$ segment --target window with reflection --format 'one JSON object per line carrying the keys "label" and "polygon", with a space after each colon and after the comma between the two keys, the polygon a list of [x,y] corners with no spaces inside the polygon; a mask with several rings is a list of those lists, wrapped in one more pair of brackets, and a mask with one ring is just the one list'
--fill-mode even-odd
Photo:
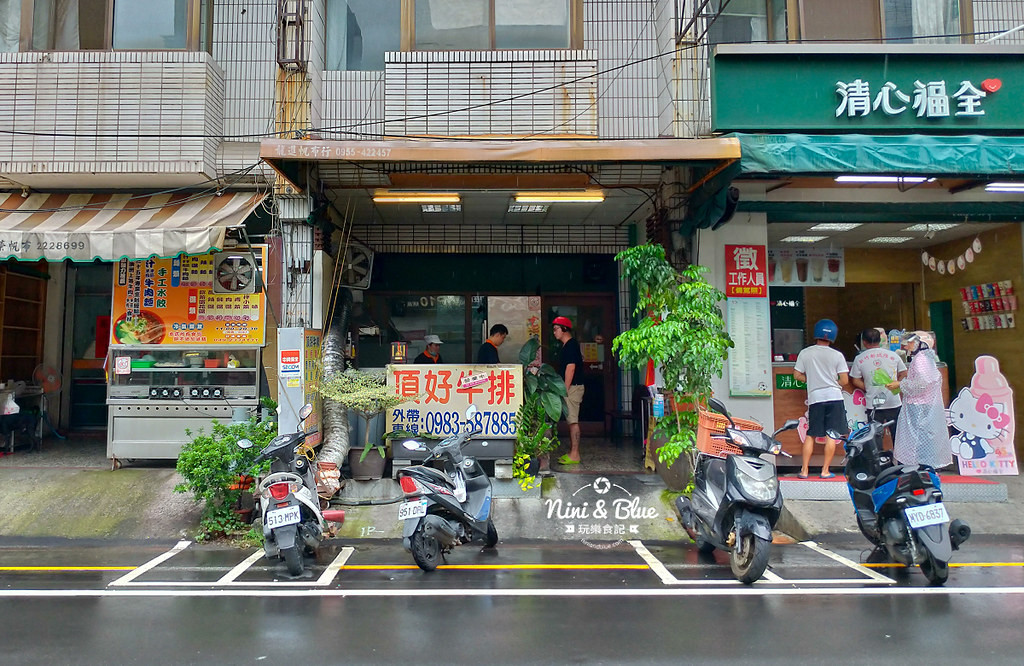
{"label": "window with reflection", "polygon": [[531,49],[571,48],[573,25],[578,19],[577,0],[414,0],[413,44],[415,49],[440,51],[451,50]]}
{"label": "window with reflection", "polygon": [[384,52],[399,50],[401,45],[401,3],[396,1],[384,2],[377,0],[326,0],[326,70],[361,70],[384,71]]}
{"label": "window with reflection", "polygon": [[705,11],[705,18],[710,24],[707,30],[708,40],[711,44],[732,43],[748,43],[786,41],[787,37],[786,8],[786,0],[711,0]]}
{"label": "window with reflection", "polygon": [[959,4],[959,0],[883,0],[886,40],[901,43],[959,43],[961,30]]}

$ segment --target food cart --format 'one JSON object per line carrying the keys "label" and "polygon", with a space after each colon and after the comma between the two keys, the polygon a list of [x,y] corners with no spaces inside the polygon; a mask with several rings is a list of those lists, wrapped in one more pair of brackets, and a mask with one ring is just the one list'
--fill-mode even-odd
{"label": "food cart", "polygon": [[261,350],[265,340],[266,303],[260,272],[267,258],[265,245],[211,254],[136,261],[122,259],[116,267],[114,279],[111,336],[107,360],[108,454],[116,468],[122,459],[175,459],[190,437],[187,432],[209,431],[214,419],[225,423],[258,407],[262,370]]}

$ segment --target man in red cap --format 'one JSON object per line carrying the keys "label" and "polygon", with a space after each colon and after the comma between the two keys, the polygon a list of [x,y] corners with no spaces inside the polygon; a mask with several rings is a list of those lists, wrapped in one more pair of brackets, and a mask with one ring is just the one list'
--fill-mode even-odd
{"label": "man in red cap", "polygon": [[562,374],[567,392],[566,401],[570,440],[570,452],[559,459],[559,463],[566,465],[578,464],[580,460],[580,436],[579,413],[584,393],[582,371],[583,361],[579,342],[573,337],[571,320],[563,316],[558,316],[552,321],[554,337],[563,344],[560,357]]}

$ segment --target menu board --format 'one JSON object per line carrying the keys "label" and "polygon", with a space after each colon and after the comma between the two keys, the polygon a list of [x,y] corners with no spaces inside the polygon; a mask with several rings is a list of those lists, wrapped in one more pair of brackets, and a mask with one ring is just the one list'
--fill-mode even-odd
{"label": "menu board", "polygon": [[730,298],[727,302],[727,329],[735,345],[729,352],[728,360],[730,396],[770,396],[772,392],[772,373],[771,360],[767,342],[770,338],[770,320],[768,298]]}
{"label": "menu board", "polygon": [[[216,253],[192,256],[182,255],[171,258],[153,258],[145,260],[120,260],[115,269],[112,304],[111,344],[222,345],[263,345],[265,340],[265,293],[216,293],[213,286]],[[255,254],[258,267],[266,264],[266,246],[257,246],[240,253],[244,255]],[[262,282],[254,272],[249,278]]]}
{"label": "menu board", "polygon": [[845,270],[844,253],[842,249],[808,248],[768,248],[768,286],[804,286],[837,287],[845,286]]}

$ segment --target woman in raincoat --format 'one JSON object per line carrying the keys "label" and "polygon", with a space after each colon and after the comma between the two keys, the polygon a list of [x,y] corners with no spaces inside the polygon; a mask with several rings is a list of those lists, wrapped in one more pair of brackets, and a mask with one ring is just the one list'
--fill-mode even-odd
{"label": "woman in raincoat", "polygon": [[938,469],[951,464],[952,458],[944,405],[942,397],[942,378],[937,365],[937,357],[933,351],[922,345],[913,355],[906,378],[900,382],[903,406],[898,417],[896,440],[894,444],[894,457],[900,464],[925,465]]}

